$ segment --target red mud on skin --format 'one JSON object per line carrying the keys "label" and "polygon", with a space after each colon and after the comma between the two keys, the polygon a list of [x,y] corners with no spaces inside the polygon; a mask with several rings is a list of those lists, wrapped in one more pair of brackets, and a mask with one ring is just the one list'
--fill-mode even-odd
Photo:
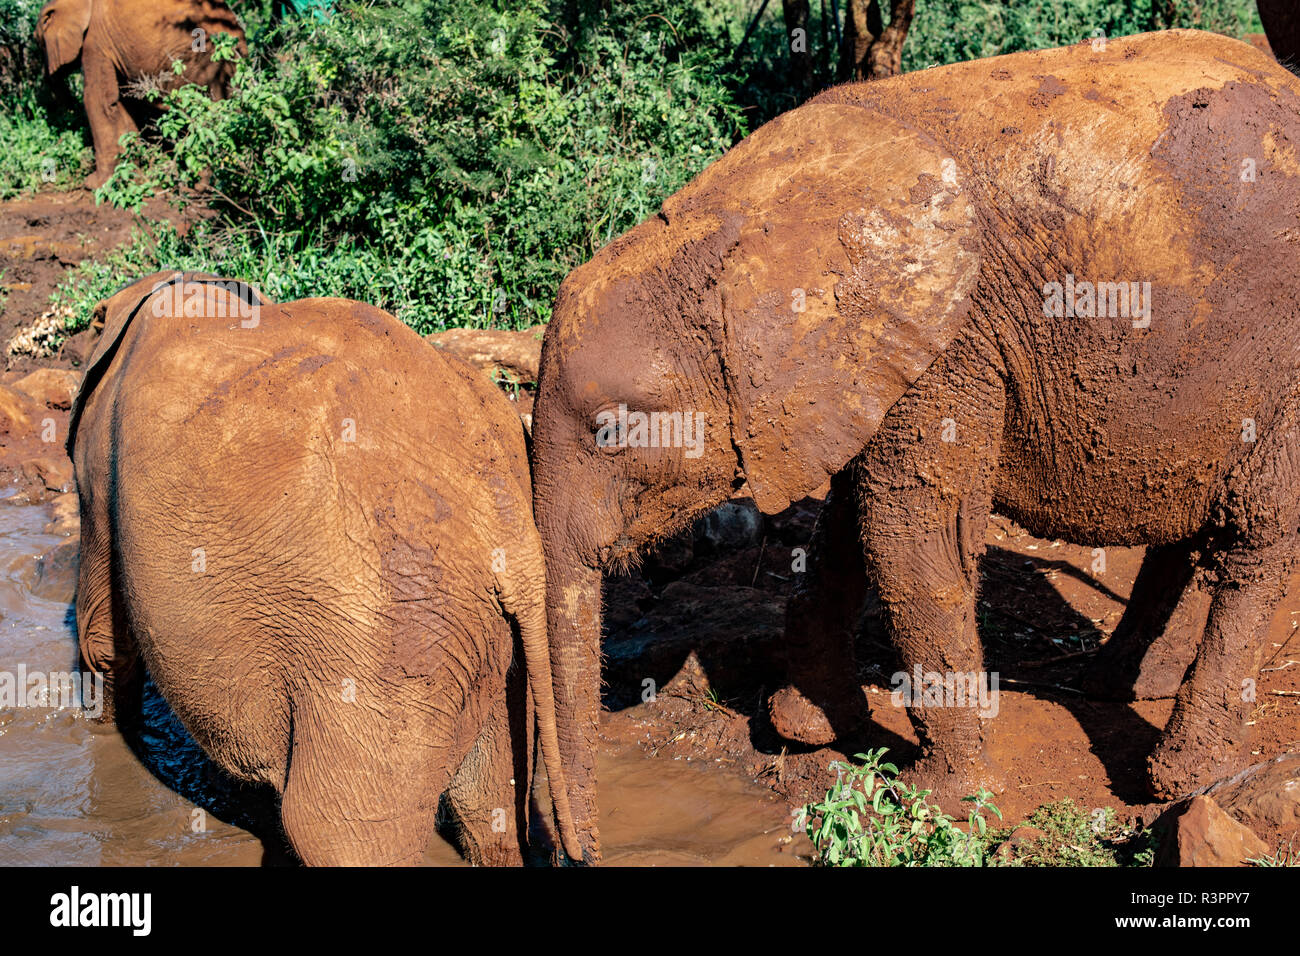
{"label": "red mud on skin", "polygon": [[[0,865],[125,865],[251,866],[288,861],[277,847],[268,852],[255,833],[222,819],[236,819],[269,833],[267,797],[224,777],[189,740],[155,692],[147,698],[142,762],[117,732],[92,729],[91,722],[73,710],[0,709]],[[608,865],[801,865],[807,862],[807,840],[791,840],[787,808],[772,792],[732,773],[720,773],[683,758],[648,759],[636,748],[611,742],[600,754]],[[14,672],[21,662],[29,672],[70,671],[75,665],[76,645],[69,611],[75,568],[60,579],[41,579],[37,560],[65,539],[41,532],[49,518],[46,506],[0,505],[0,670]],[[423,856],[426,866],[466,865],[457,851],[441,836],[433,835]],[[193,800],[158,778],[164,775]]]}
{"label": "red mud on skin", "polygon": [[[768,672],[763,656],[779,638],[786,584],[780,580],[781,534],[806,535],[813,511],[811,501],[770,527],[767,545],[695,558],[666,573],[669,556],[647,563],[646,577],[613,581],[612,597],[638,610],[609,616],[610,649],[634,643],[683,600],[654,598],[667,573],[715,607],[708,635],[681,659],[681,641],[646,644],[629,667],[637,674],[665,674],[657,700],[604,713],[598,753],[602,827],[607,865],[798,865],[808,862],[808,843],[790,832],[791,808],[829,787],[828,762],[845,756],[833,748],[786,750],[752,715]],[[1069,796],[1087,807],[1110,806],[1129,817],[1146,805],[1140,789],[1143,759],[1170,709],[1170,701],[1127,703],[1089,701],[1061,689],[1076,683],[1083,659],[1067,656],[1081,634],[1086,644],[1115,625],[1142,554],[1137,549],[1109,549],[1107,574],[1100,580],[1090,573],[1090,551],[1036,539],[996,517],[988,541],[992,551],[984,573],[983,632],[992,666],[1004,676],[1000,713],[989,725],[989,748],[1008,771],[1009,788],[996,802],[1015,823],[1037,806]],[[181,731],[155,695],[144,736],[145,766],[116,732],[97,732],[73,712],[0,710],[0,865],[255,865],[285,862],[234,818],[256,829],[259,797],[222,778]],[[41,580],[37,558],[64,540],[41,532],[49,516],[46,506],[0,505],[0,670],[68,670],[77,652],[68,614],[73,579]],[[1272,627],[1253,727],[1252,749],[1264,757],[1300,747],[1300,700],[1273,692],[1300,693],[1300,653],[1300,589],[1294,581]],[[888,648],[870,610],[858,640],[860,666],[873,708],[874,734],[903,758],[913,737],[904,714],[888,704]],[[465,865],[451,844],[434,835],[423,856],[426,865]],[[196,806],[205,806],[206,833],[193,830]],[[709,688],[718,688],[725,711],[703,701]],[[1290,835],[1259,833],[1270,846]],[[621,668],[609,673],[615,691]],[[1045,667],[1031,663],[1065,657]]]}

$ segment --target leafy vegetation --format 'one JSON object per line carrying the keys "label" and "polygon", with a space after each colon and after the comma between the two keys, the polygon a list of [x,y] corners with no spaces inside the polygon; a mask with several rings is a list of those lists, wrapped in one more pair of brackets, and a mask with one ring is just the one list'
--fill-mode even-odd
{"label": "leafy vegetation", "polygon": [[[562,277],[616,235],[645,218],[740,135],[744,127],[689,4],[623,3],[569,33],[541,0],[506,5],[482,0],[433,0],[427,3],[347,4],[329,21],[290,20],[240,64],[231,98],[214,103],[193,86],[170,94],[159,140],[133,137],[102,198],[137,210],[149,195],[166,192],[182,202],[202,194],[221,215],[181,237],[172,231],[154,251],[156,261],[239,275],[278,298],[341,293],[385,307],[422,332],[448,326],[527,326],[545,320]],[[105,289],[102,270],[92,266],[75,275],[60,295],[76,305],[81,322]],[[150,254],[137,250],[127,257],[144,265]]]}
{"label": "leafy vegetation", "polygon": [[[999,839],[1010,841],[1002,863],[1017,866],[1129,867],[1148,867],[1152,865],[1157,847],[1152,831],[1126,827],[1120,824],[1112,807],[1088,810],[1069,798],[1038,807],[1019,827],[997,834]],[[1018,828],[1021,839],[1013,839]]]}
{"label": "leafy vegetation", "polygon": [[[130,245],[72,271],[55,294],[56,303],[70,308],[72,330],[87,323],[93,303],[141,272],[180,266],[240,276],[280,299],[324,294],[352,296],[388,309],[422,332],[461,325],[521,327],[545,320],[562,276],[613,237],[655,212],[661,202],[740,137],[805,96],[788,82],[788,43],[778,3],[771,3],[745,40],[758,0],[520,0],[344,0],[332,16],[273,19],[273,0],[232,0],[247,27],[250,49],[227,100],[214,104],[196,87],[170,93],[159,136],[131,137],[122,163],[98,199],[139,211],[150,195],[212,210],[187,229],[145,220]],[[42,76],[43,60],[31,37],[40,0],[0,0],[0,138],[0,199],[30,190],[76,186],[91,167],[88,132],[74,97],[58,96]],[[1153,0],[924,1],[905,47],[906,69],[1150,28]],[[1253,0],[1204,0],[1176,6],[1179,24],[1238,33],[1259,29]],[[816,88],[832,82],[837,35],[828,4],[813,4],[808,36]],[[234,55],[227,39],[217,37],[219,55]]]}
{"label": "leafy vegetation", "polygon": [[829,866],[987,866],[989,834],[987,813],[1001,819],[1001,813],[991,802],[992,794],[984,791],[964,799],[972,804],[965,832],[928,800],[929,792],[900,781],[894,764],[882,762],[886,748],[856,755],[861,765],[838,762],[830,764],[839,777],[823,801],[805,806],[806,833],[817,851],[819,863]]}
{"label": "leafy vegetation", "polygon": [[[1069,798],[1037,808],[1021,825],[990,827],[990,817],[1003,818],[987,790],[962,799],[971,805],[964,828],[929,801],[929,792],[900,781],[895,765],[883,761],[884,749],[856,755],[861,764],[834,762],[829,768],[837,773],[837,781],[822,800],[802,808],[805,831],[814,846],[817,864],[828,866],[1014,866],[1150,867],[1158,845],[1153,831],[1121,826],[1112,808],[1085,809]],[[1293,858],[1281,850],[1272,860],[1251,861],[1259,865],[1289,865]]]}
{"label": "leafy vegetation", "polygon": [[93,164],[88,133],[77,100],[70,94],[60,99],[43,80],[44,61],[32,37],[41,0],[0,0],[0,103],[0,140],[5,148],[0,151],[0,200],[42,188],[68,188],[79,185]]}

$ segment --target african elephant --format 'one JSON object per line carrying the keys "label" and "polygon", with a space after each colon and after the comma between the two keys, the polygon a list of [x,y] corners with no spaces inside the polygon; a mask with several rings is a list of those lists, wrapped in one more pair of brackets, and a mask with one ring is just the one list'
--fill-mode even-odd
{"label": "african elephant", "polygon": [[[764,513],[777,513],[831,479],[860,513],[861,564],[877,590],[906,672],[984,676],[974,602],[987,518],[994,504],[1035,535],[1093,544],[1171,546],[1207,534],[1217,580],[1197,657],[1147,769],[1156,794],[1178,794],[1223,771],[1244,754],[1245,682],[1258,672],[1262,637],[1295,548],[1298,285],[1289,263],[1300,227],[1300,82],[1257,50],[1219,35],[1174,31],[963,63],[827,91],[755,132],[664,203],[661,212],[608,245],[564,280],[544,340],[534,418],[534,508],[546,556],[548,621],[560,743],[584,861],[599,859],[593,754],[600,702],[601,573],[745,489]],[[914,700],[907,710],[923,746],[912,776],[945,803],[1001,778],[985,754],[980,715],[970,706],[926,706]]]}
{"label": "african elephant", "polygon": [[1300,10],[1294,0],[1257,0],[1257,8],[1271,49],[1278,62],[1294,71],[1300,68]]}
{"label": "african elephant", "polygon": [[[165,91],[187,83],[206,87],[213,99],[224,99],[235,65],[233,61],[213,59],[213,36],[219,33],[234,35],[240,56],[247,54],[244,32],[232,10],[222,0],[51,0],[40,10],[35,37],[44,48],[48,73],[52,78],[80,63],[84,76],[84,104],[93,140],[96,170],[86,181],[91,188],[100,187],[112,172],[120,152],[121,135],[139,129],[157,107],[140,97],[134,87],[151,86]],[[177,75],[171,66],[175,60],[184,63],[184,71]]]}
{"label": "african elephant", "polygon": [[532,522],[528,463],[522,425],[507,399],[469,365],[441,354],[386,312],[344,299],[307,299],[273,306],[246,287],[209,276],[159,273],[133,283],[98,306],[104,327],[71,414],[68,443],[74,462],[83,525],[76,609],[81,654],[88,668],[105,676],[106,718],[129,722],[138,709],[142,662],[189,732],[214,761],[237,778],[269,784],[280,793],[283,830],[307,864],[408,864],[420,860],[444,791],[472,863],[520,864],[526,817],[534,704],[538,740],[562,819],[569,819],[558,754],[542,600],[544,584],[540,539]]}

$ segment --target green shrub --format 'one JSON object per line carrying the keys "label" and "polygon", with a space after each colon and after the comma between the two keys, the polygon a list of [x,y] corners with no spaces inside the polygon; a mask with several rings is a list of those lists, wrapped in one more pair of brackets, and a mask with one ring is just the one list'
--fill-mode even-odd
{"label": "green shrub", "polygon": [[[1163,25],[1152,20],[1151,0],[1011,0],[1007,2],[970,2],[966,0],[925,0],[917,4],[916,16],[904,49],[903,69],[908,70],[1019,51],[1067,45],[1097,36],[1115,37],[1144,32]],[[1177,4],[1174,26],[1211,30],[1239,37],[1249,32],[1261,32],[1254,0],[1203,0],[1195,4]]]}
{"label": "green shrub", "polygon": [[963,799],[972,804],[965,832],[954,826],[954,820],[928,801],[929,792],[899,781],[895,765],[881,762],[886,749],[855,755],[862,765],[834,762],[829,767],[840,775],[822,801],[803,807],[807,835],[816,849],[818,864],[829,866],[987,866],[988,826],[985,811],[1001,819],[1001,812],[990,802],[992,795],[985,791]]}
{"label": "green shrub", "polygon": [[240,66],[231,98],[215,104],[194,87],[170,95],[160,142],[134,137],[102,197],[136,209],[148,195],[206,184],[223,218],[166,250],[179,259],[265,284],[268,293],[321,294],[327,288],[385,307],[422,332],[457,325],[526,326],[546,319],[561,278],[606,242],[643,219],[734,141],[742,129],[704,23],[685,0],[664,5],[634,0],[611,12],[592,11],[569,38],[542,1],[436,0],[428,3],[345,4],[329,21],[288,20]]}
{"label": "green shrub", "polygon": [[41,188],[67,188],[79,185],[93,163],[83,116],[74,97],[57,101],[44,78],[44,58],[32,35],[42,0],[0,0],[0,132],[0,200]]}
{"label": "green shrub", "polygon": [[[1121,826],[1112,807],[1087,810],[1068,797],[1039,807],[1025,820],[1024,825],[1040,831],[1042,835],[1020,844],[1004,862],[1013,866],[1148,867],[1152,865],[1156,848],[1155,836],[1151,831]],[[1011,834],[1009,827],[995,836],[1000,840]]]}

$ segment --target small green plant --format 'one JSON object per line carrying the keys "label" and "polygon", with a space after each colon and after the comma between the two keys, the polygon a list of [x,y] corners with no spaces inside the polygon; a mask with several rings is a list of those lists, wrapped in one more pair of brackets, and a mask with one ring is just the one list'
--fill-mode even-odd
{"label": "small green plant", "polygon": [[1297,853],[1294,836],[1289,843],[1280,845],[1272,856],[1248,859],[1247,862],[1254,866],[1270,868],[1281,867],[1300,867],[1300,857]]}
{"label": "small green plant", "polygon": [[1006,829],[995,834],[996,841],[1007,840],[1017,830],[1035,832],[1035,838],[1005,845],[1009,850],[1002,862],[1013,866],[1145,867],[1152,866],[1156,848],[1155,835],[1152,831],[1124,826],[1110,807],[1088,810],[1068,797],[1059,801],[1042,805],[1031,813],[1020,827]]}
{"label": "small green plant", "polygon": [[861,765],[835,761],[829,766],[839,777],[823,801],[803,807],[806,832],[818,852],[818,864],[830,866],[988,866],[989,831],[986,811],[1001,820],[1002,813],[991,802],[992,794],[985,790],[962,799],[972,804],[965,832],[928,799],[930,792],[899,781],[896,766],[882,761],[886,748],[855,755]]}

